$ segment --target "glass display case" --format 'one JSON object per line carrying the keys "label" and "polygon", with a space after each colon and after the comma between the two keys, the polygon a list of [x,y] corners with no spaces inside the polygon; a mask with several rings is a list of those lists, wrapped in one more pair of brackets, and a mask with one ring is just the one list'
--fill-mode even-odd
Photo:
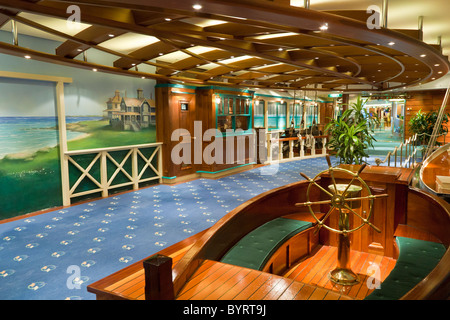
{"label": "glass display case", "polygon": [[243,130],[244,132],[252,129],[251,122],[252,105],[251,98],[252,97],[230,95],[216,94],[215,105],[216,103],[216,125],[217,129],[224,133],[239,129]]}

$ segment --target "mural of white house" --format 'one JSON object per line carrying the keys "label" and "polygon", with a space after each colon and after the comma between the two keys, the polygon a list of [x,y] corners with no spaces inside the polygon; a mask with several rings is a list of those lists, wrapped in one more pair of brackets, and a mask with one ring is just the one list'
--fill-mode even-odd
{"label": "mural of white house", "polygon": [[139,131],[142,129],[156,124],[156,109],[154,100],[150,99],[144,98],[142,89],[137,89],[137,98],[120,97],[120,92],[116,89],[114,97],[108,99],[107,103],[107,109],[104,110],[104,117],[109,119],[111,125],[114,129],[123,130]]}

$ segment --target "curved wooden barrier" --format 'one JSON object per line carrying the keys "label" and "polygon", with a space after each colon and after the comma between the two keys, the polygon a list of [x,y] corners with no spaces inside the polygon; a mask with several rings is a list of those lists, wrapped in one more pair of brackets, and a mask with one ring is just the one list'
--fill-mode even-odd
{"label": "curved wooden barrier", "polygon": [[[267,222],[285,215],[302,212],[306,213],[308,209],[296,207],[295,203],[306,202],[306,189],[308,185],[308,181],[301,181],[266,192],[246,202],[222,218],[199,239],[173,269],[174,291],[176,296],[204,260],[214,260],[219,261],[223,255],[248,233]],[[395,199],[405,204],[396,207],[391,226],[397,229],[401,226],[411,229],[418,229],[443,243],[447,249],[442,259],[429,275],[405,295],[401,299],[446,299],[450,292],[450,272],[448,268],[450,264],[450,253],[448,249],[450,242],[450,235],[448,231],[450,227],[450,208],[449,204],[437,197],[415,188],[410,188],[401,181],[407,191],[402,195],[402,199]],[[310,201],[320,200],[320,195],[318,191],[310,194]],[[316,207],[313,211],[320,212],[320,208]],[[396,242],[393,236],[391,241]]]}
{"label": "curved wooden barrier", "polygon": [[408,300],[445,299],[450,297],[450,252],[449,248],[450,240],[450,206],[447,202],[436,196],[421,190],[414,188],[409,188],[408,193],[408,204],[405,225],[428,232],[441,241],[441,242],[447,249],[441,260],[428,276],[400,299]]}
{"label": "curved wooden barrier", "polygon": [[[213,226],[197,235],[189,241],[183,241],[175,245],[173,249],[164,250],[144,261],[147,269],[155,271],[144,272],[142,261],[107,277],[88,287],[89,291],[95,293],[99,299],[143,299],[145,285],[145,299],[178,299],[179,294],[185,290],[184,286],[205,264],[220,261],[224,254],[244,237],[265,223],[281,217],[314,221],[306,207],[295,207],[296,203],[306,202],[306,190],[309,184],[307,181],[301,181],[266,192],[248,201],[226,215]],[[372,237],[374,233],[370,228],[362,229],[353,239],[354,250],[367,254],[380,255],[395,261],[397,254],[391,252],[397,237],[401,237],[440,243],[444,246],[445,254],[432,270],[422,280],[416,275],[414,288],[399,298],[408,300],[425,299],[447,299],[450,294],[450,254],[449,250],[450,238],[450,205],[436,196],[408,186],[411,169],[369,167],[362,172],[363,178],[369,184],[371,189],[389,193],[391,197],[378,202],[373,216],[375,224],[383,228],[384,233]],[[309,228],[290,239],[271,256],[262,271],[276,274],[284,274],[292,261],[302,256],[308,256],[313,252],[312,247],[320,243],[326,247],[335,247],[328,231],[323,229],[313,237],[313,229]],[[323,193],[313,188],[309,201],[323,200]],[[317,182],[325,187],[330,180],[325,175]],[[327,212],[327,207],[319,206],[313,208],[314,212]],[[421,261],[410,260],[411,266],[421,268]],[[160,255],[173,257],[173,269],[171,259],[166,259]],[[333,223],[333,215],[327,221],[327,225]],[[147,294],[147,288],[158,292]],[[124,290],[134,293],[129,295],[123,295]],[[292,256],[286,246],[291,246]],[[161,288],[170,288],[169,293]],[[412,250],[421,250],[418,246]]]}
{"label": "curved wooden barrier", "polygon": [[[264,193],[250,200],[236,208],[221,219],[202,236],[176,265],[173,270],[174,286],[175,296],[179,293],[183,286],[190,277],[204,260],[218,260],[235,244],[248,233],[265,223],[276,218],[293,213],[306,212],[307,208],[298,208],[294,204],[306,201],[306,189],[308,185],[307,181],[296,182]],[[310,194],[310,198],[314,200],[319,197],[319,192]]]}

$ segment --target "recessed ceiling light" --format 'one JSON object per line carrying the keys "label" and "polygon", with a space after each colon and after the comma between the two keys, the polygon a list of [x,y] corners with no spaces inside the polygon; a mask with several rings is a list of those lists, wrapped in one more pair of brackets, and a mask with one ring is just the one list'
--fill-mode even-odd
{"label": "recessed ceiling light", "polygon": [[162,56],[163,54],[164,53],[159,53],[159,56]]}
{"label": "recessed ceiling light", "polygon": [[143,79],[145,79],[145,76],[140,77]]}
{"label": "recessed ceiling light", "polygon": [[444,72],[440,71],[439,70],[438,74],[442,74]]}
{"label": "recessed ceiling light", "polygon": [[278,47],[278,51],[283,51],[283,48],[280,47],[279,49]]}
{"label": "recessed ceiling light", "polygon": [[93,68],[92,71],[97,72],[97,69],[95,68]]}
{"label": "recessed ceiling light", "polygon": [[173,19],[169,18],[165,18],[165,21],[171,21]]}
{"label": "recessed ceiling light", "polygon": [[27,55],[25,55],[24,58],[29,59],[31,59],[31,56]]}
{"label": "recessed ceiling light", "polygon": [[114,34],[108,34],[109,37],[114,37]]}
{"label": "recessed ceiling light", "polygon": [[433,66],[438,67],[440,66],[440,64],[436,64]]}
{"label": "recessed ceiling light", "polygon": [[426,57],[426,54],[422,54],[422,55],[419,56],[423,58]]}
{"label": "recessed ceiling light", "polygon": [[391,46],[395,45],[395,42],[390,42],[387,44]]}
{"label": "recessed ceiling light", "polygon": [[324,23],[326,24],[323,24],[320,28],[321,31],[325,31],[328,30],[328,23]]}
{"label": "recessed ceiling light", "polygon": [[77,51],[79,52],[84,51],[82,49],[78,48]]}
{"label": "recessed ceiling light", "polygon": [[191,7],[193,7],[193,9],[198,10],[202,9],[202,6],[199,4],[195,4]]}

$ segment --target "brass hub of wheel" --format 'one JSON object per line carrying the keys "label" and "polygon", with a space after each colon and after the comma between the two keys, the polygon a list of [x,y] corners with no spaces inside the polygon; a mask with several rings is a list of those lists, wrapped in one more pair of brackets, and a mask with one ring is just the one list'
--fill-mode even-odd
{"label": "brass hub of wheel", "polygon": [[345,204],[345,197],[341,196],[343,195],[335,194],[331,199],[331,205],[337,208],[343,208]]}

